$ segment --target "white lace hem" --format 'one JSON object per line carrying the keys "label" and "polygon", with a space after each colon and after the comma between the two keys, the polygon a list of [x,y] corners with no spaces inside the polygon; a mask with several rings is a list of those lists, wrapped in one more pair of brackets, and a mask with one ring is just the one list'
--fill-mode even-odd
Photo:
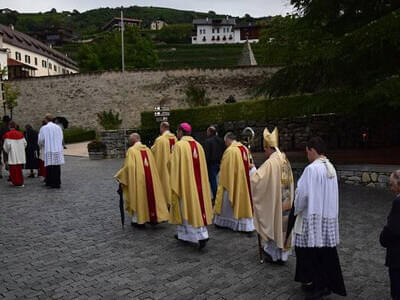
{"label": "white lace hem", "polygon": [[200,239],[201,240],[207,239],[209,238],[207,229],[208,228],[204,227],[195,228],[189,224],[184,220],[182,225],[178,225],[177,227],[177,231],[178,239],[194,243],[198,243]]}
{"label": "white lace hem", "polygon": [[214,224],[221,227],[225,227],[230,229],[234,231],[251,232],[255,230],[254,223],[252,218],[245,218],[239,219],[224,217],[219,215],[215,215],[214,218]]}

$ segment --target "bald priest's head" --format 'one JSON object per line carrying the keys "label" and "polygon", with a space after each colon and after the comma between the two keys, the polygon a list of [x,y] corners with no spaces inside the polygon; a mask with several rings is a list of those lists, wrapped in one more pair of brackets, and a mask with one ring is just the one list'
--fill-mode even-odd
{"label": "bald priest's head", "polygon": [[162,134],[166,131],[170,130],[170,124],[168,122],[164,121],[160,123],[160,133]]}
{"label": "bald priest's head", "polygon": [[132,146],[136,144],[136,143],[141,141],[141,138],[139,134],[137,133],[132,133],[129,138],[129,145]]}

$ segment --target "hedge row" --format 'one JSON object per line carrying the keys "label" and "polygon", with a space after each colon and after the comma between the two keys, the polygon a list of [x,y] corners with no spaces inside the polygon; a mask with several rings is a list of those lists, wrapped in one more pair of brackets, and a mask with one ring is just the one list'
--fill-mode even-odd
{"label": "hedge row", "polygon": [[[393,116],[399,112],[400,106],[400,81],[399,77],[393,77],[378,84],[367,91],[351,91],[347,90],[326,92],[318,94],[284,97],[272,99],[267,99],[211,106],[172,110],[170,118],[170,123],[174,127],[181,122],[185,121],[191,123],[195,129],[203,129],[209,125],[230,121],[250,120],[255,121],[265,121],[302,116],[308,116],[314,114],[334,113],[368,121],[387,120],[388,116]],[[153,112],[144,112],[141,114],[142,128],[155,128],[157,125],[154,118]]]}
{"label": "hedge row", "polygon": [[94,130],[87,130],[87,129],[71,127],[71,128],[66,129],[64,132],[64,142],[67,143],[77,143],[92,140],[96,138],[96,134]]}

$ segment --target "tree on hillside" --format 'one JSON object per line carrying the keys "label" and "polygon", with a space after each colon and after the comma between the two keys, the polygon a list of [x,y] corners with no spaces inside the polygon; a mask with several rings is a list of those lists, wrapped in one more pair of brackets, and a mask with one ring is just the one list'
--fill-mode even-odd
{"label": "tree on hillside", "polygon": [[[121,37],[120,32],[113,32],[106,35],[103,39],[92,44],[84,45],[78,50],[78,60],[81,72],[105,70],[121,70]],[[126,29],[124,37],[125,39],[125,64],[127,69],[142,68],[158,67],[158,57],[154,49],[152,41],[147,38],[142,37],[138,29],[130,27]]]}
{"label": "tree on hillside", "polygon": [[400,9],[394,10],[397,5],[377,5],[387,0],[378,1],[372,0],[377,4],[373,8],[369,5],[369,1],[337,0],[335,3],[344,10],[332,13],[332,1],[308,0],[291,0],[301,15],[274,18],[264,29],[260,45],[264,50],[264,63],[282,64],[287,65],[275,74],[260,87],[259,92],[271,96],[276,96],[303,93],[311,93],[329,89],[347,88],[354,89],[362,88],[386,77],[396,74],[400,71],[400,41],[398,37],[400,33]]}
{"label": "tree on hillside", "polygon": [[291,4],[295,7],[304,18],[304,20],[315,26],[320,26],[333,33],[340,35],[353,30],[383,16],[389,12],[394,10],[400,7],[400,1],[394,0],[336,0],[332,1],[322,0],[291,0]]}

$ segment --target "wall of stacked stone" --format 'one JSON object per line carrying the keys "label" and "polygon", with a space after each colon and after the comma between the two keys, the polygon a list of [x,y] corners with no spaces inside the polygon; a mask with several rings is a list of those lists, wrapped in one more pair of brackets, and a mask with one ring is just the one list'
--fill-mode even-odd
{"label": "wall of stacked stone", "polygon": [[337,133],[337,129],[335,126],[340,118],[335,115],[327,114],[329,115],[317,115],[305,117],[290,118],[277,120],[273,120],[265,122],[246,121],[232,122],[226,122],[218,125],[221,134],[228,131],[232,131],[240,137],[243,131],[247,127],[251,127],[255,133],[255,137],[251,147],[254,152],[263,151],[263,132],[266,127],[271,131],[277,126],[279,130],[280,148],[284,151],[304,149],[307,141],[312,135],[318,135],[324,138],[330,148],[334,148],[335,139],[333,138]]}
{"label": "wall of stacked stone", "polygon": [[[370,188],[387,189],[389,188],[389,180],[391,173],[399,166],[384,166],[370,165],[356,165],[352,166],[348,165],[341,165],[335,166],[337,173],[339,181],[342,183],[360,186],[365,186]],[[304,169],[304,165],[299,166],[296,164],[292,165],[293,169],[294,177],[298,179],[301,175]]]}
{"label": "wall of stacked stone", "polygon": [[70,126],[99,129],[96,113],[111,109],[121,114],[123,128],[133,128],[140,125],[140,112],[153,110],[155,106],[161,103],[169,106],[173,109],[187,107],[185,92],[188,86],[194,85],[205,88],[212,104],[223,103],[231,94],[238,101],[248,100],[252,98],[251,91],[258,84],[277,71],[277,67],[257,67],[241,67],[214,69],[146,70],[121,73],[117,72],[85,73],[73,75],[33,78],[12,81],[20,90],[19,104],[14,113],[15,118],[18,123],[25,124],[29,123],[36,127],[40,125],[45,113],[50,112],[57,116],[66,117],[70,122]]}

